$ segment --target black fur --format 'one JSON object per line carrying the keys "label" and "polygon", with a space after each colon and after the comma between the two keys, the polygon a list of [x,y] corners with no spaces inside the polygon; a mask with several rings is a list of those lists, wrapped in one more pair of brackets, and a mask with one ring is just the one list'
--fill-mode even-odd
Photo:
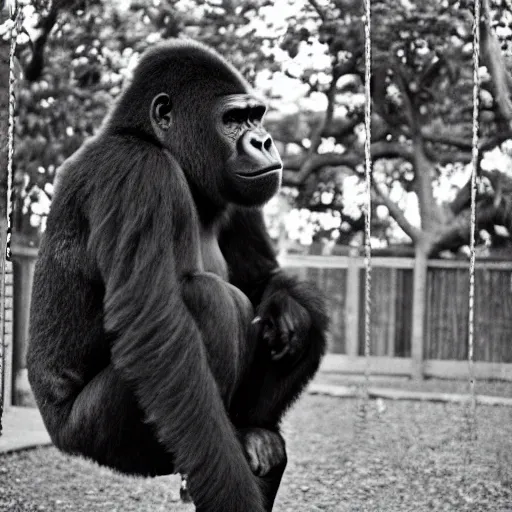
{"label": "black fur", "polygon": [[[36,268],[32,301],[28,361],[30,381],[51,439],[63,451],[84,455],[123,472],[146,475],[168,474],[177,471],[187,474],[190,491],[198,511],[249,512],[270,511],[287,461],[279,426],[283,414],[315,373],[325,348],[326,313],[324,301],[312,287],[285,276],[279,269],[259,209],[235,204],[223,195],[229,144],[221,139],[212,120],[211,108],[223,95],[249,92],[249,86],[222,58],[202,46],[190,43],[171,43],[150,52],[142,61],[132,81],[98,135],[68,160],[59,171],[56,190]],[[256,313],[264,317],[271,304],[279,305],[283,296],[299,305],[311,328],[301,334],[299,355],[293,360],[272,361],[258,323],[251,323]],[[172,96],[174,128],[165,141],[154,133],[148,116],[151,99],[164,89]],[[266,457],[258,467],[274,466],[266,475],[252,474],[248,455]],[[274,185],[264,179],[259,187],[268,187],[269,198]],[[262,428],[277,434],[264,436]]]}

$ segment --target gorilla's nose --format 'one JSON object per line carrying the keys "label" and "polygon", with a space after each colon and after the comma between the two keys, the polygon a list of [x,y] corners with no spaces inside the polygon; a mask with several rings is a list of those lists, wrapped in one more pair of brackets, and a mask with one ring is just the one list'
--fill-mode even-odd
{"label": "gorilla's nose", "polygon": [[249,142],[254,148],[260,151],[270,151],[271,148],[273,144],[272,138],[268,135],[264,136],[260,136],[252,135]]}

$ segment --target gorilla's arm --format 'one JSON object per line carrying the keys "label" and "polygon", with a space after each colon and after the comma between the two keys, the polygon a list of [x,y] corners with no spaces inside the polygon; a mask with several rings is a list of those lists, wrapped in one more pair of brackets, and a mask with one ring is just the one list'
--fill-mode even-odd
{"label": "gorilla's arm", "polygon": [[[216,382],[209,366],[201,333],[182,297],[182,276],[197,270],[196,257],[190,251],[197,247],[187,214],[192,204],[182,171],[158,147],[139,141],[135,143],[124,139],[109,140],[105,139],[98,162],[111,162],[109,167],[96,170],[86,209],[90,225],[88,250],[96,262],[104,282],[104,327],[110,339],[112,364],[126,382],[130,384],[148,421],[155,427],[158,439],[174,458],[176,470],[189,475],[190,489],[198,510],[220,510],[234,512],[245,510],[262,511],[261,494],[227,414]],[[94,167],[94,153],[90,152],[89,163]]]}
{"label": "gorilla's arm", "polygon": [[280,273],[280,269],[276,259],[276,255],[266,229],[261,211],[256,208],[234,208],[231,212],[228,221],[223,225],[219,235],[219,245],[229,268],[230,282],[244,293],[251,301],[256,309],[261,301],[266,288],[270,283],[274,275]]}
{"label": "gorilla's arm", "polygon": [[[230,281],[247,295],[252,302],[257,316],[261,318],[259,325],[260,336],[252,371],[241,388],[232,410],[237,412],[236,424],[242,426],[261,426],[271,429],[277,426],[286,410],[298,396],[317,371],[326,347],[326,334],[328,323],[326,302],[319,290],[314,286],[286,274],[279,266],[260,209],[235,209],[220,234],[219,243],[230,272]],[[271,346],[280,346],[282,336],[288,338],[283,341],[289,345],[289,351],[283,358],[271,360]],[[257,405],[244,411],[243,402]]]}

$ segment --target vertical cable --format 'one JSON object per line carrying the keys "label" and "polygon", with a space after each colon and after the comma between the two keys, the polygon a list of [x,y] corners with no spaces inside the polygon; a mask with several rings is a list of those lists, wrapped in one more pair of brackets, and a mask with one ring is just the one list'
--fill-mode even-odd
{"label": "vertical cable", "polygon": [[365,114],[364,118],[365,138],[364,148],[365,158],[365,194],[366,198],[365,207],[365,279],[364,312],[365,316],[364,329],[364,357],[365,361],[364,374],[364,382],[360,390],[362,394],[359,398],[357,411],[358,421],[356,429],[356,439],[363,437],[367,422],[367,417],[369,398],[371,323],[371,202],[371,130],[371,89],[370,85],[371,79],[371,0],[365,0],[364,24],[365,32]]}
{"label": "vertical cable", "polygon": [[370,345],[371,339],[371,228],[371,187],[372,171],[371,148],[371,89],[370,85],[371,79],[371,0],[366,0],[365,8],[365,143],[364,147],[365,155],[366,208],[365,217],[365,269],[366,273],[365,288],[365,334],[364,353],[366,361],[365,371],[366,395],[368,390]]}
{"label": "vertical cable", "polygon": [[473,40],[473,105],[472,128],[472,158],[471,181],[471,212],[470,247],[469,292],[468,319],[468,361],[469,379],[471,399],[471,407],[469,423],[469,430],[470,440],[473,440],[476,434],[475,426],[476,424],[476,405],[474,359],[474,319],[475,287],[475,242],[476,220],[476,205],[477,177],[479,161],[479,99],[480,85],[479,78],[480,56],[480,30],[481,8],[481,0],[475,0],[474,7]]}
{"label": "vertical cable", "polygon": [[15,55],[17,43],[17,39],[22,23],[22,10],[15,1],[13,16],[14,20],[11,30],[11,40],[9,62],[9,113],[8,136],[8,151],[7,174],[7,196],[6,200],[7,222],[6,249],[5,256],[7,261],[11,261],[11,243],[12,227],[13,205],[12,197],[13,185],[13,167],[14,147],[16,92]]}

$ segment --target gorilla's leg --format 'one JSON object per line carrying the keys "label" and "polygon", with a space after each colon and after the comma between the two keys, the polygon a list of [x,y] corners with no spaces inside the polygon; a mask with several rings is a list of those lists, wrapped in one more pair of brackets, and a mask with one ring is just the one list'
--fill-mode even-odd
{"label": "gorilla's leg", "polygon": [[[183,285],[183,296],[186,304],[204,335],[204,341],[208,354],[211,369],[216,379],[227,407],[229,407],[234,389],[233,384],[237,387],[251,370],[256,351],[257,331],[252,332],[250,323],[253,316],[252,305],[241,291],[213,274],[201,273],[187,277]],[[238,430],[240,440],[243,446],[251,468],[257,477],[264,496],[267,511],[271,512],[287,462],[285,444],[283,439],[276,429],[271,430],[264,428],[248,426]],[[231,408],[231,415],[236,425],[237,415],[237,408]],[[215,339],[204,334],[212,332],[223,333]]]}
{"label": "gorilla's leg", "polygon": [[[49,383],[68,405],[46,415],[54,423],[49,430],[56,433],[53,437],[55,444],[65,452],[83,455],[125,473],[153,476],[174,473],[172,458],[158,442],[150,425],[146,422],[131,390],[120,378],[113,366],[109,365],[96,375],[83,387],[68,374],[65,379]],[[252,364],[255,351],[255,337],[250,335],[250,324],[253,313],[251,304],[242,292],[213,274],[203,273],[186,278],[183,284],[183,297],[194,318],[204,334],[204,342],[211,368],[228,408],[234,392]],[[240,430],[239,437],[249,462],[259,481],[267,506],[267,511],[271,511],[286,464],[286,453],[282,437],[276,432],[257,427]]]}
{"label": "gorilla's leg", "polygon": [[206,272],[185,275],[182,281],[182,297],[202,334],[207,353],[209,364],[227,408],[235,391],[245,372],[248,368],[253,356],[255,339],[250,334],[251,321],[253,316],[253,309],[249,300],[242,292],[213,273]]}
{"label": "gorilla's leg", "polygon": [[[78,393],[71,390],[75,387],[69,380],[65,386],[69,404],[66,408],[61,406],[52,414],[46,414],[45,417],[56,423],[49,430],[56,433],[53,437],[54,444],[65,452],[91,457],[99,463],[116,469],[124,473],[151,476],[174,473],[172,458],[157,441],[151,428],[145,421],[132,393],[128,386],[121,380],[113,367],[109,365],[98,374]],[[63,382],[59,382],[61,387],[60,392],[64,392]]]}
{"label": "gorilla's leg", "polygon": [[[45,417],[52,422],[48,430],[52,432],[54,444],[65,452],[83,455],[125,473],[148,475],[170,474],[174,472],[172,458],[157,441],[152,428],[145,420],[132,391],[110,364],[84,384],[71,375],[50,378],[47,373],[46,383],[40,383],[49,389],[49,396],[58,395],[59,399],[54,411],[46,411]],[[210,365],[225,401],[229,401],[240,379],[240,373],[251,356],[247,338],[247,331],[252,314],[252,307],[249,301],[239,290],[212,274],[204,273],[185,279],[183,286],[183,295],[186,302],[203,333],[205,346]],[[53,407],[49,402],[43,408]],[[171,361],[168,368],[172,371]]]}
{"label": "gorilla's leg", "polygon": [[252,470],[259,477],[260,485],[265,499],[266,510],[271,511],[287,464],[287,458],[285,442],[281,435],[277,432],[261,428],[248,428],[238,430],[241,438]]}
{"label": "gorilla's leg", "polygon": [[287,461],[286,456],[280,463],[272,467],[266,475],[259,477],[260,481],[260,486],[262,489],[265,504],[267,512],[272,512],[275,499],[277,495],[285,469],[286,469]]}

